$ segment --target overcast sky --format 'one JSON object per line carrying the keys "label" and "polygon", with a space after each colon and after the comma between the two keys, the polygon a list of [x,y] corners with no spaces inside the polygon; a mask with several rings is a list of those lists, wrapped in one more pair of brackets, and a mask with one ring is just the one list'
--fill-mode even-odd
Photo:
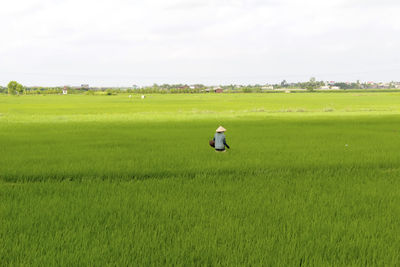
{"label": "overcast sky", "polygon": [[400,80],[400,1],[395,0],[143,0],[16,0],[0,2],[0,85],[5,85],[11,80],[16,80],[25,85],[79,85],[85,83],[95,86],[126,86],[159,83],[247,84],[279,82],[284,79],[291,81],[302,81],[314,76],[319,80],[351,81],[359,79],[363,81],[383,81]]}

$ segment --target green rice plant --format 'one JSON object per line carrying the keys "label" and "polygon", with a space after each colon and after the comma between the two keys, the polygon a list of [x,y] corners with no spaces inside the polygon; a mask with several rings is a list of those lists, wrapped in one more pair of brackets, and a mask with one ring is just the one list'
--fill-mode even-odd
{"label": "green rice plant", "polygon": [[[142,100],[137,96],[129,100],[128,95],[106,96],[69,95],[65,96],[0,96],[0,221],[0,263],[5,266],[26,265],[32,266],[111,265],[204,265],[289,266],[298,265],[321,266],[397,266],[399,258],[400,181],[399,93],[366,93],[360,98],[350,93],[317,94],[263,94],[151,95]],[[215,153],[207,143],[220,124],[227,128],[227,141],[231,148],[227,153]],[[302,109],[308,112],[280,112],[288,109],[296,111]],[[326,112],[327,105],[333,110]]]}

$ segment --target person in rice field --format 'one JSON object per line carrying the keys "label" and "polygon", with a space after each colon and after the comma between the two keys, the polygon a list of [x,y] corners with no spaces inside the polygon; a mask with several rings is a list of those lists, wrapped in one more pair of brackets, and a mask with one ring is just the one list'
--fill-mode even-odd
{"label": "person in rice field", "polygon": [[229,145],[226,142],[226,138],[224,133],[226,130],[224,127],[220,126],[216,131],[216,132],[213,139],[214,143],[214,147],[216,152],[226,152],[225,147],[229,149],[230,149]]}

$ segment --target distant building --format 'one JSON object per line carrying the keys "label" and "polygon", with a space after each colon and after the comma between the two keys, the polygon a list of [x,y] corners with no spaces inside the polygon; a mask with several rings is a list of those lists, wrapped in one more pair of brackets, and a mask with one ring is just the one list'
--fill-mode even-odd
{"label": "distant building", "polygon": [[223,93],[223,89],[221,88],[214,88],[214,92],[217,93]]}
{"label": "distant building", "polygon": [[390,84],[388,83],[379,82],[381,83],[377,84],[377,87],[381,89],[389,88],[390,86]]}
{"label": "distant building", "polygon": [[81,89],[89,89],[89,84],[81,84]]}
{"label": "distant building", "polygon": [[323,90],[337,90],[341,88],[337,86],[333,86],[325,85],[326,86],[322,86],[318,89]]}
{"label": "distant building", "polygon": [[63,95],[67,95],[68,91],[67,90],[67,86],[64,86],[64,88],[62,90]]}
{"label": "distant building", "polygon": [[275,88],[271,85],[269,85],[261,87],[262,90],[272,90]]}

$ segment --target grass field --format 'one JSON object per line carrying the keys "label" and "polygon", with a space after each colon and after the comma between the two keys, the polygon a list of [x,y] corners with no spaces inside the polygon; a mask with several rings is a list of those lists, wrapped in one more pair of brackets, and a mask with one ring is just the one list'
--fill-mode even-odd
{"label": "grass field", "polygon": [[[54,96],[0,96],[0,265],[59,266],[195,265],[334,266],[397,266],[400,262],[400,122],[400,93],[295,93],[291,94],[237,94],[149,95],[143,101],[136,94],[131,100],[127,95],[109,96],[58,95]],[[226,153],[215,153],[207,144],[219,124],[228,129],[226,134],[231,150]]]}

